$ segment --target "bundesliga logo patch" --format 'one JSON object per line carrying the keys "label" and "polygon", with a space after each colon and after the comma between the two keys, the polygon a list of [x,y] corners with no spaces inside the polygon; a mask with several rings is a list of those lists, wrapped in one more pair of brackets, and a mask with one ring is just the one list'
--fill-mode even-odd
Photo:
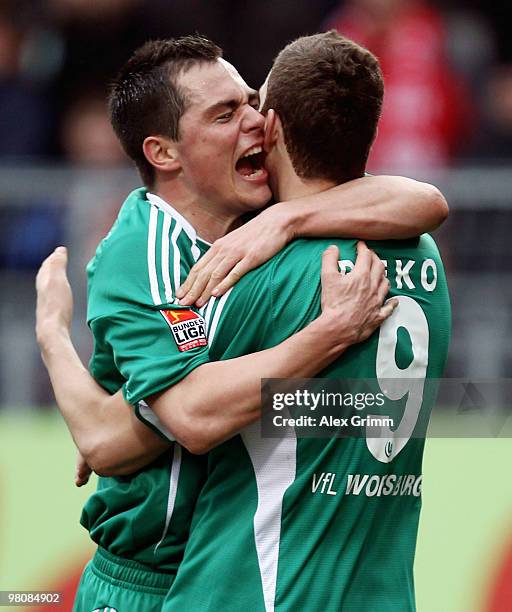
{"label": "bundesliga logo patch", "polygon": [[191,310],[169,310],[160,310],[169,325],[178,348],[182,352],[187,351],[198,347],[207,345],[205,329],[205,321],[200,315]]}

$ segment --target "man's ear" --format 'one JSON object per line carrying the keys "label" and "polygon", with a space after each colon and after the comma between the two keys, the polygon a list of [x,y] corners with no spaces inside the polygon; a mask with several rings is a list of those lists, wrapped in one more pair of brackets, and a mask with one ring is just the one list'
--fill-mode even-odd
{"label": "man's ear", "polygon": [[143,143],[143,151],[146,158],[151,165],[157,170],[164,172],[174,172],[180,169],[179,155],[175,143],[171,140],[167,138],[158,136],[150,136],[145,139]]}
{"label": "man's ear", "polygon": [[265,121],[264,138],[264,142],[263,147],[265,152],[269,153],[276,144],[279,136],[280,130],[282,130],[281,123],[278,115],[273,109],[269,109],[266,115]]}

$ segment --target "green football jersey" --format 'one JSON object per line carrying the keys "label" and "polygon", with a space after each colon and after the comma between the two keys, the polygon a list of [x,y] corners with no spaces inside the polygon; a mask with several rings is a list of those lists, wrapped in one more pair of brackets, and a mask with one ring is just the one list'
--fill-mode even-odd
{"label": "green football jersey", "polygon": [[[107,237],[103,240],[89,266],[88,322],[94,337],[94,350],[90,365],[91,373],[99,384],[112,394],[122,388],[128,402],[147,412],[143,399],[179,381],[197,366],[209,360],[208,349],[203,320],[197,312],[174,305],[175,292],[196,260],[210,247],[198,237],[190,224],[164,201],[140,188],[129,195]],[[175,572],[184,551],[195,501],[206,474],[206,458],[193,456],[175,443],[172,448],[146,468],[130,476],[100,478],[97,492],[87,501],[80,520],[96,543],[113,554],[136,561],[166,572]],[[150,425],[162,429],[157,419],[152,419]]]}
{"label": "green football jersey", "polygon": [[[421,499],[421,471],[424,440],[409,435],[420,410],[431,410],[431,396],[408,392],[405,387],[399,397],[407,397],[402,420],[394,436],[391,431],[389,440],[368,437],[334,438],[300,438],[292,428],[292,434],[279,438],[261,436],[261,423],[257,423],[209,453],[208,479],[198,499],[186,553],[164,607],[164,611],[283,612],[410,612],[414,611],[413,563]],[[386,264],[391,296],[399,296],[399,305],[391,317],[366,342],[352,347],[318,376],[339,379],[399,379],[406,388],[409,380],[442,377],[450,335],[450,304],[442,262],[432,237],[425,235],[416,240],[369,243]],[[291,244],[266,264],[248,274],[226,296],[210,302],[203,312],[208,326],[211,359],[226,359],[272,347],[302,328],[319,315],[321,255],[330,243],[339,244],[342,268],[350,269],[355,259],[355,240],[300,240]]]}

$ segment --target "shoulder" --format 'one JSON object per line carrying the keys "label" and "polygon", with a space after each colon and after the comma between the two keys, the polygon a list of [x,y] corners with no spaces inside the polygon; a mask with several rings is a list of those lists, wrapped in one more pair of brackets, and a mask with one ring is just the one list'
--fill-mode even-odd
{"label": "shoulder", "polygon": [[188,260],[190,248],[177,222],[168,214],[149,202],[145,197],[146,191],[141,189],[131,193],[123,205],[111,230],[99,245],[95,256],[88,265],[89,300],[109,300],[119,308],[119,302],[141,303],[154,306],[172,302],[177,288],[181,282],[181,269]]}
{"label": "shoulder", "polygon": [[429,234],[426,233],[420,236],[419,241],[418,248],[427,255],[440,259],[440,252],[437,244],[433,237]]}
{"label": "shoulder", "polygon": [[129,194],[122,206],[114,222],[107,235],[102,239],[97,248],[94,256],[88,265],[88,273],[93,273],[101,266],[106,266],[114,260],[121,264],[127,259],[131,259],[130,255],[144,244],[147,240],[150,213],[149,204],[145,198],[145,190],[139,189]]}
{"label": "shoulder", "polygon": [[247,275],[246,280],[247,285],[258,285],[270,291],[273,303],[289,300],[291,296],[305,296],[308,291],[315,293],[319,290],[322,265],[322,254],[332,244],[338,246],[339,252],[339,260],[354,260],[357,240],[331,239],[321,239],[299,239],[291,242],[270,260],[258,269]]}
{"label": "shoulder", "polygon": [[296,276],[302,277],[308,274],[313,274],[318,275],[321,269],[323,252],[330,246],[334,245],[338,247],[340,260],[354,260],[356,251],[356,247],[357,241],[350,239],[328,238],[318,238],[313,239],[299,239],[293,241],[271,260],[273,267],[273,280],[285,279]]}
{"label": "shoulder", "polygon": [[296,258],[307,261],[311,255],[318,254],[322,254],[329,246],[334,245],[338,247],[340,255],[348,255],[355,252],[357,241],[356,239],[326,238],[301,238],[293,241],[280,252],[284,257],[291,258]]}

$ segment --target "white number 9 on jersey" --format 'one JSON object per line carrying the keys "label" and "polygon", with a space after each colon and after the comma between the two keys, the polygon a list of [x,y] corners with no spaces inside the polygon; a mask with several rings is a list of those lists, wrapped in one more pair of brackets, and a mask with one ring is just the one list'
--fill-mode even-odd
{"label": "white number 9 on jersey", "polygon": [[[389,400],[399,400],[408,395],[402,418],[395,430],[385,427],[366,427],[366,441],[368,449],[377,460],[384,463],[390,463],[405,446],[412,435],[418,419],[423,401],[424,387],[428,361],[429,339],[429,328],[425,314],[421,307],[414,299],[404,296],[398,296],[399,304],[392,314],[380,327],[376,361],[376,375],[382,392]],[[410,336],[413,359],[406,369],[399,368],[396,362],[396,350],[398,339],[398,331],[403,326]]]}

